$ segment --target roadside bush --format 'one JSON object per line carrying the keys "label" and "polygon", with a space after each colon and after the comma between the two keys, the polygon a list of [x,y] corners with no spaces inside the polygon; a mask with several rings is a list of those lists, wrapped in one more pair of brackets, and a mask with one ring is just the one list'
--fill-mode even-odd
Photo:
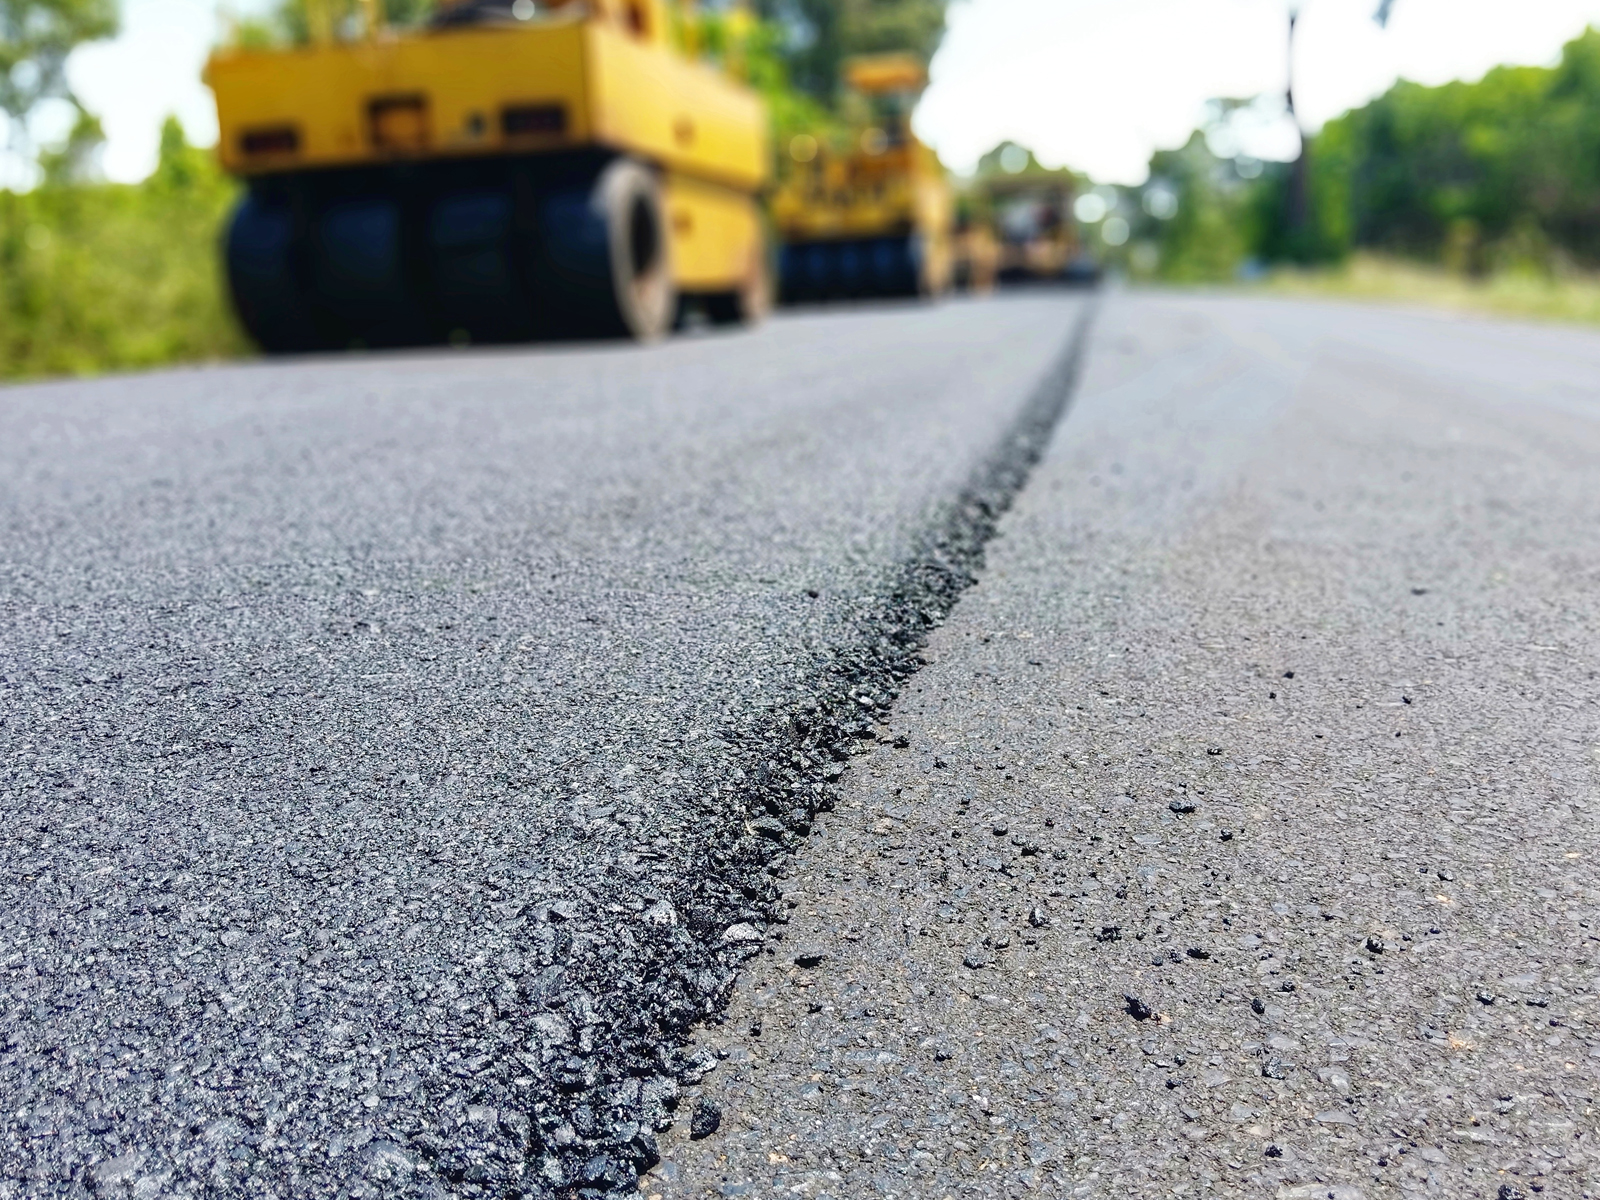
{"label": "roadside bush", "polygon": [[169,119],[163,131],[160,165],[148,180],[136,185],[48,181],[29,193],[0,192],[0,378],[93,372],[236,356],[249,352],[249,345],[228,311],[217,246],[223,220],[236,194],[236,185],[222,175],[209,154],[188,145],[176,120]]}

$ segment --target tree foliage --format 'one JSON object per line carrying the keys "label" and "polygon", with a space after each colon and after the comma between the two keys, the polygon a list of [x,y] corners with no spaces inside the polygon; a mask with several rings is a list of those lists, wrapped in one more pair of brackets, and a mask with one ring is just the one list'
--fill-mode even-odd
{"label": "tree foliage", "polygon": [[27,117],[46,99],[58,98],[73,99],[65,75],[65,63],[72,50],[82,43],[113,35],[118,23],[115,0],[0,0],[0,110],[9,120],[13,137],[22,135]]}
{"label": "tree foliage", "polygon": [[838,90],[840,62],[850,55],[907,50],[931,60],[945,32],[947,0],[756,0],[756,11],[780,33],[779,49],[794,85],[822,102],[831,104]]}
{"label": "tree foliage", "polygon": [[65,141],[58,146],[48,147],[39,153],[38,158],[44,181],[48,184],[57,186],[92,181],[98,176],[98,158],[105,141],[104,130],[98,118],[79,108],[72,127]]}
{"label": "tree foliage", "polygon": [[[1201,130],[1178,150],[1158,152],[1151,160],[1151,187],[1170,187],[1179,198],[1175,216],[1160,222],[1139,211],[1139,190],[1133,191],[1134,240],[1158,247],[1161,274],[1175,279],[1226,278],[1249,260],[1315,262],[1341,259],[1361,250],[1434,262],[1470,276],[1508,268],[1548,273],[1566,266],[1600,267],[1600,31],[1590,29],[1566,45],[1556,67],[1497,67],[1480,80],[1427,87],[1403,80],[1367,104],[1331,121],[1305,145],[1309,211],[1304,225],[1291,223],[1288,200],[1290,164],[1250,163],[1249,179],[1240,171],[1247,161],[1214,156]],[[1218,117],[1226,120],[1228,102],[1219,102]]]}
{"label": "tree foliage", "polygon": [[[1134,223],[1135,229],[1156,244],[1162,276],[1182,283],[1230,278],[1249,251],[1255,230],[1250,202],[1250,190],[1231,161],[1219,159],[1209,148],[1204,132],[1196,131],[1181,149],[1156,152],[1150,163],[1151,182],[1142,195]],[[1163,191],[1177,200],[1169,215],[1152,200]]]}
{"label": "tree foliage", "polygon": [[0,379],[51,374],[82,373],[242,355],[250,348],[228,313],[217,247],[222,222],[237,195],[237,186],[220,172],[212,155],[189,144],[175,118],[164,125],[159,166],[146,182],[134,185],[74,182],[47,178],[38,188],[22,193],[0,191]]}
{"label": "tree foliage", "polygon": [[1483,270],[1505,256],[1546,258],[1558,251],[1586,264],[1600,264],[1600,32],[1592,29],[1566,45],[1556,67],[1500,67],[1476,82],[1427,87],[1403,81],[1372,102],[1329,123],[1314,142],[1311,172],[1317,229],[1325,244],[1338,253],[1360,246],[1450,262],[1470,271]]}
{"label": "tree foliage", "polygon": [[[233,40],[243,48],[256,49],[287,45],[305,45],[311,41],[310,17],[306,0],[281,0],[266,13],[238,19],[234,24]],[[392,26],[403,28],[420,24],[433,9],[432,0],[380,0],[379,6],[385,22]],[[359,0],[327,0],[327,16],[335,30],[349,30],[353,33],[361,25],[362,15]]]}

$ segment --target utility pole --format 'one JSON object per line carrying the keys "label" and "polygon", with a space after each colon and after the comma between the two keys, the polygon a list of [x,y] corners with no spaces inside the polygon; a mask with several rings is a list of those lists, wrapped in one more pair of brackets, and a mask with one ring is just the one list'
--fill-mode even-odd
{"label": "utility pole", "polygon": [[1306,143],[1303,129],[1297,115],[1294,96],[1294,52],[1295,36],[1301,5],[1300,0],[1290,0],[1288,7],[1287,73],[1286,100],[1288,114],[1294,125],[1298,141],[1298,151],[1291,166],[1288,184],[1288,208],[1287,217],[1290,234],[1295,237],[1305,230],[1307,216],[1306,157]]}
{"label": "utility pole", "polygon": [[[1294,123],[1299,145],[1298,151],[1290,170],[1287,201],[1287,221],[1291,239],[1304,233],[1308,217],[1307,150],[1306,138],[1296,110],[1294,95],[1294,49],[1297,26],[1303,0],[1288,0],[1288,19],[1286,104],[1289,117]],[[1380,0],[1373,18],[1380,28],[1386,28],[1395,0]]]}

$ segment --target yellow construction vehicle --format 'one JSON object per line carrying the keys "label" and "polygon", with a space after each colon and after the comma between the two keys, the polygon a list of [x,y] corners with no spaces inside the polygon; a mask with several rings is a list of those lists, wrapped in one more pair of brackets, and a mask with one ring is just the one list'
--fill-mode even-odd
{"label": "yellow construction vehicle", "polygon": [[847,87],[864,102],[870,118],[853,131],[849,149],[838,153],[823,136],[796,134],[783,150],[779,181],[770,207],[780,246],[780,298],[792,302],[852,297],[935,294],[947,289],[951,273],[952,196],[945,173],[934,152],[915,137],[910,128],[910,111],[927,80],[924,64],[911,55],[876,55],[847,60],[843,67]]}
{"label": "yellow construction vehicle", "polygon": [[756,199],[769,174],[766,114],[754,92],[682,51],[670,0],[455,0],[438,8],[426,27],[403,31],[382,27],[374,0],[336,38],[325,0],[312,0],[310,45],[289,49],[218,51],[206,68],[219,111],[221,164],[249,185],[226,234],[227,274],[244,328],[269,352],[451,341],[507,341],[546,336],[660,336],[670,328],[686,297],[719,323],[754,319],[767,296],[763,224]]}
{"label": "yellow construction vehicle", "polygon": [[1082,252],[1073,210],[1077,182],[1069,171],[1049,171],[1037,167],[1025,173],[993,175],[979,184],[986,191],[999,237],[998,275],[1001,282],[1065,281]]}

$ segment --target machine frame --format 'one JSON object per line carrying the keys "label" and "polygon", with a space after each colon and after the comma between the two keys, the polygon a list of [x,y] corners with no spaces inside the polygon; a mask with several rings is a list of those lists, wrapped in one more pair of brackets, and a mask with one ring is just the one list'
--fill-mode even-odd
{"label": "machine frame", "polygon": [[[658,337],[686,298],[702,303],[714,319],[752,319],[765,307],[765,248],[757,196],[770,171],[765,111],[754,92],[673,46],[671,9],[665,0],[521,0],[510,11],[535,15],[408,32],[369,26],[347,42],[324,35],[310,45],[285,49],[218,51],[205,72],[218,104],[220,162],[250,186],[228,240],[229,275],[244,324],[268,350],[461,339],[494,340],[589,332]],[[628,295],[630,268],[642,279],[640,305]],[[673,311],[663,319],[662,293]]]}

